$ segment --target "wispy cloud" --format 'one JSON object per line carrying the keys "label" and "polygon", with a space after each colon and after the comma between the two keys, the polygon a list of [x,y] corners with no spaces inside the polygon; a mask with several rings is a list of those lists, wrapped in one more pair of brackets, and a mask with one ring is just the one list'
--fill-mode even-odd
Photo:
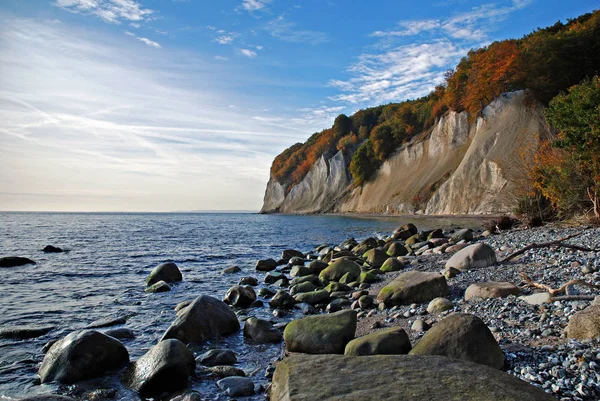
{"label": "wispy cloud", "polygon": [[70,12],[88,15],[94,15],[109,23],[120,23],[124,21],[143,21],[149,19],[154,12],[153,10],[147,8],[143,8],[141,4],[134,0],[55,0],[53,4]]}
{"label": "wispy cloud", "polygon": [[240,7],[249,12],[261,10],[265,8],[267,4],[271,2],[271,0],[243,0]]}
{"label": "wispy cloud", "polygon": [[142,37],[138,37],[137,39],[142,42],[151,47],[156,48],[162,48],[162,46],[158,43],[147,38]]}
{"label": "wispy cloud", "polygon": [[327,34],[323,32],[298,29],[296,23],[286,20],[285,16],[282,15],[268,22],[264,28],[270,35],[283,41],[289,42],[300,43],[319,44],[330,41]]}
{"label": "wispy cloud", "polygon": [[230,44],[234,41],[235,37],[234,35],[222,35],[224,36],[220,36],[215,39],[215,42],[225,45]]}
{"label": "wispy cloud", "polygon": [[254,51],[249,49],[241,49],[239,50],[241,54],[249,58],[253,58],[257,56],[257,52]]}
{"label": "wispy cloud", "polygon": [[[272,159],[278,151],[310,134],[314,127],[302,124],[283,131],[266,122],[252,119],[256,114],[248,111],[248,105],[267,108],[263,101],[234,91],[228,83],[214,80],[215,73],[224,71],[222,64],[211,65],[204,59],[167,50],[160,54],[90,29],[80,30],[66,25],[0,17],[0,63],[2,67],[0,97],[0,155],[4,168],[0,169],[0,209],[121,210],[182,210],[219,208],[234,209],[259,208]],[[244,70],[240,69],[235,76],[242,76]]]}

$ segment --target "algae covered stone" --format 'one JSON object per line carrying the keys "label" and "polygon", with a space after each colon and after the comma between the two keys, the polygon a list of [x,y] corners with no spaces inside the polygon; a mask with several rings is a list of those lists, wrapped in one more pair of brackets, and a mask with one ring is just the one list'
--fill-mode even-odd
{"label": "algae covered stone", "polygon": [[160,281],[163,281],[167,283],[172,283],[182,281],[183,277],[179,269],[175,263],[170,262],[161,264],[154,268],[147,278],[146,281],[147,286],[150,286]]}
{"label": "algae covered stone", "polygon": [[313,354],[343,354],[347,343],[354,339],[357,323],[357,313],[351,310],[344,310],[327,315],[310,316],[290,322],[286,327],[284,331],[284,339],[286,346],[286,350],[293,352],[299,352]]}
{"label": "algae covered stone", "polygon": [[436,323],[432,327],[411,350],[410,355],[439,355],[486,365],[498,369],[502,369],[504,365],[504,354],[491,332],[482,320],[472,314],[456,313],[445,318]]}
{"label": "algae covered stone", "polygon": [[363,259],[365,259],[368,264],[375,268],[380,268],[389,256],[386,252],[379,248],[375,248],[368,251],[363,254]]}
{"label": "algae covered stone", "polygon": [[385,273],[399,271],[404,269],[405,267],[403,263],[399,261],[396,257],[389,257],[383,264],[380,269],[381,271]]}
{"label": "algae covered stone", "polygon": [[370,334],[355,339],[349,342],[346,346],[344,354],[358,356],[372,355],[389,354],[407,354],[411,349],[411,345],[410,340],[406,332],[401,327],[394,327],[386,329],[380,330]]}
{"label": "algae covered stone", "polygon": [[359,276],[361,272],[361,269],[359,265],[351,260],[347,259],[339,259],[331,263],[330,263],[328,267],[321,271],[318,278],[324,279],[330,281],[339,281],[344,275],[348,274],[351,280],[352,281],[356,280]]}
{"label": "algae covered stone", "polygon": [[445,278],[441,275],[437,273],[433,273],[416,271],[411,271],[402,274],[380,290],[377,299],[378,303],[383,303],[388,306],[427,302],[437,297],[447,296],[450,292]]}

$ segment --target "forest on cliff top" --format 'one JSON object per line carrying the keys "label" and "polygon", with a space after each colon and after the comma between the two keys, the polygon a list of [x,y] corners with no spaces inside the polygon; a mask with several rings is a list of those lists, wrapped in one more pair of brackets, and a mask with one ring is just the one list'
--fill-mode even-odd
{"label": "forest on cliff top", "polygon": [[562,92],[588,78],[594,77],[600,73],[600,10],[545,28],[540,28],[521,38],[494,42],[486,47],[471,50],[454,69],[447,71],[444,81],[425,97],[360,110],[350,117],[342,114],[336,118],[333,127],[314,134],[304,143],[296,143],[276,157],[271,168],[271,176],[286,188],[287,193],[305,177],[320,156],[330,157],[340,149],[351,162],[349,167],[355,185],[362,185],[370,179],[381,165],[397,148],[417,134],[433,126],[438,119],[449,111],[468,112],[471,120],[476,119],[485,106],[502,93],[527,88],[533,98],[546,104]]}

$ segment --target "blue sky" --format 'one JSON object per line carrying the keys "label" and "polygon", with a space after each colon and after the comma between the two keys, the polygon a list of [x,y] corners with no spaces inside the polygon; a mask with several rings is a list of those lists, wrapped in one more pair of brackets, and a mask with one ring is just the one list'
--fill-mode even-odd
{"label": "blue sky", "polygon": [[535,29],[594,10],[597,1],[519,0],[476,1],[472,0],[427,1],[307,0],[302,1],[266,0],[20,0],[0,2],[0,158],[0,210],[146,211],[260,209],[272,159],[285,148],[330,125],[339,113],[351,114],[361,108],[420,96],[428,93],[469,49],[501,39],[519,37]]}

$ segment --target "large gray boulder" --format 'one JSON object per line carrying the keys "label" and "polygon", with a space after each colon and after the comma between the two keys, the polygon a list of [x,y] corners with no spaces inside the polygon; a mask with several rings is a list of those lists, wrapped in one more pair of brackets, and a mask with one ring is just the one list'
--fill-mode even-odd
{"label": "large gray boulder", "polygon": [[375,248],[368,251],[364,253],[363,257],[372,267],[376,268],[380,268],[383,264],[389,257],[389,256],[386,252],[379,248]]}
{"label": "large gray boulder", "polygon": [[126,386],[135,390],[144,396],[148,396],[157,395],[164,392],[170,392],[183,389],[187,386],[189,377],[194,373],[196,364],[193,353],[181,341],[174,339],[168,339],[160,342],[152,348],[135,362],[130,365],[123,375],[123,382]]}
{"label": "large gray boulder", "polygon": [[452,267],[461,271],[465,271],[471,269],[475,269],[482,268],[494,265],[497,261],[495,252],[491,247],[486,244],[480,243],[479,243],[465,247],[457,252],[446,262],[445,267],[447,268]]}
{"label": "large gray boulder", "polygon": [[251,286],[243,286],[237,285],[230,288],[227,292],[223,300],[226,303],[236,307],[247,307],[251,305],[257,298],[256,294],[254,290]]}
{"label": "large gray boulder", "polygon": [[329,264],[330,265],[319,273],[319,278],[324,279],[330,281],[339,281],[343,276],[348,275],[350,280],[353,281],[357,279],[360,275],[361,269],[359,265],[351,260],[343,258],[345,259],[339,259]]}
{"label": "large gray boulder", "polygon": [[592,339],[600,337],[600,305],[596,305],[596,301],[592,305],[574,314],[569,320],[567,331],[568,338],[581,339]]}
{"label": "large gray boulder", "polygon": [[202,342],[206,340],[213,339],[238,331],[241,328],[237,317],[230,307],[218,299],[205,295],[201,295],[194,300],[190,305],[179,310],[177,317],[163,336],[162,340],[173,338],[177,339],[185,343]]}
{"label": "large gray boulder", "polygon": [[276,329],[273,326],[270,322],[255,317],[251,317],[245,321],[243,333],[245,337],[253,340],[260,343],[278,343],[282,340],[282,336],[280,332]]}
{"label": "large gray boulder", "polygon": [[347,343],[354,338],[357,324],[357,315],[355,311],[347,310],[343,310],[338,312],[327,315],[310,316],[290,322],[286,327],[284,331],[284,339],[287,351],[315,354],[343,354]]}
{"label": "large gray boulder", "polygon": [[121,368],[129,362],[129,355],[127,350],[121,342],[114,338],[94,330],[74,332],[53,344],[46,354],[38,372],[42,383],[56,381],[66,384],[71,384],[79,381],[101,376],[107,372]]}
{"label": "large gray boulder", "polygon": [[382,288],[377,297],[377,301],[388,306],[427,302],[435,298],[449,295],[449,289],[445,277],[437,273],[415,271],[411,271],[402,274]]}
{"label": "large gray boulder", "polygon": [[390,401],[412,401],[416,400],[439,401],[457,400],[466,401],[557,401],[554,397],[512,375],[485,366],[439,356],[421,357],[406,355],[347,356],[339,355],[292,355],[277,363],[272,383],[270,401],[312,401],[317,400],[340,401],[360,401],[367,400]]}
{"label": "large gray boulder", "polygon": [[179,269],[175,263],[169,262],[161,264],[154,268],[147,278],[146,281],[147,286],[150,286],[161,281],[168,283],[172,283],[182,281],[183,277]]}
{"label": "large gray boulder", "polygon": [[482,320],[472,314],[455,313],[441,320],[432,326],[410,352],[411,355],[439,355],[489,366],[498,369],[502,369],[504,365],[504,354],[491,332]]}
{"label": "large gray boulder", "polygon": [[0,260],[0,267],[15,267],[30,264],[36,264],[36,262],[28,258],[22,257],[9,256],[11,257],[1,257]]}
{"label": "large gray boulder", "polygon": [[359,356],[389,354],[407,354],[411,349],[411,345],[410,340],[406,332],[400,327],[394,327],[386,329],[380,330],[364,336],[355,339],[351,341],[346,345],[344,354],[347,355]]}
{"label": "large gray boulder", "polygon": [[520,289],[510,282],[482,282],[472,284],[466,289],[465,296],[465,300],[495,298],[504,298],[510,295],[520,295]]}

